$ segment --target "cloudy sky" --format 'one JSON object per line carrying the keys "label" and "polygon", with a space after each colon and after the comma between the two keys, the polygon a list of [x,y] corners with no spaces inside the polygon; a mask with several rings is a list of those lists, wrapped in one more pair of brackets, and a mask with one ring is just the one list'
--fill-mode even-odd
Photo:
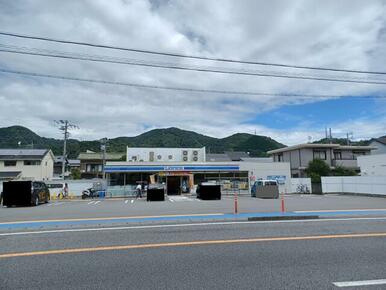
{"label": "cloudy sky", "polygon": [[[0,52],[0,69],[13,70],[78,78],[161,86],[210,90],[256,92],[260,95],[249,95],[165,90],[73,81],[0,73],[0,126],[23,125],[46,137],[61,137],[52,120],[69,119],[81,128],[72,132],[72,137],[84,140],[111,137],[136,135],[155,128],[177,127],[217,137],[224,137],[237,132],[244,132],[270,136],[287,145],[307,141],[310,135],[314,141],[324,136],[324,127],[331,127],[335,137],[344,137],[347,132],[352,132],[355,139],[386,135],[386,98],[386,85],[334,82],[188,71],[130,65],[55,58]],[[305,1],[165,0],[86,0],[82,1],[36,0],[0,0],[0,31],[29,35],[139,49],[209,57],[295,65],[369,71],[386,71],[386,1]],[[133,62],[225,70],[340,79],[386,81],[386,75],[374,75],[286,68],[188,59],[16,38],[0,35],[0,49],[54,52]],[[307,98],[301,95],[315,95],[332,96]]]}

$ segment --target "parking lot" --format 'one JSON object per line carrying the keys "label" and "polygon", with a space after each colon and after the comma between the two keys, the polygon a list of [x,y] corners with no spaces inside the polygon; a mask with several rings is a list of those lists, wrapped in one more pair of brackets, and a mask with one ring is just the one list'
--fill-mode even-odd
{"label": "parking lot", "polygon": [[[153,202],[147,202],[145,198],[137,199],[133,198],[70,200],[66,200],[52,201],[47,204],[43,204],[36,207],[22,207],[0,208],[0,220],[3,222],[32,220],[55,219],[95,218],[102,217],[125,217],[148,216],[171,215],[218,214],[226,214],[234,212],[234,200],[233,196],[223,196],[221,200],[202,200],[190,195],[180,196],[166,196],[165,201]],[[291,212],[350,210],[367,210],[386,209],[386,198],[381,198],[340,195],[306,195],[286,194],[284,198],[285,210]],[[238,196],[238,213],[273,212],[281,212],[281,199],[260,199],[247,196]]]}

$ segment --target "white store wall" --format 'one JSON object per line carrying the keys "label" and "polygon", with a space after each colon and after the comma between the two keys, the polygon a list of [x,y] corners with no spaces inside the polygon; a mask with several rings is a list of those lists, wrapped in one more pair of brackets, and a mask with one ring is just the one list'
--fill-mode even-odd
{"label": "white store wall", "polygon": [[[153,154],[154,158],[153,162],[205,162],[205,147],[201,148],[141,148],[127,147],[127,161],[135,161],[132,159],[136,159],[136,163],[142,160],[142,162],[150,162],[150,155]],[[183,160],[185,156],[188,160]],[[183,155],[186,150],[187,154]]]}

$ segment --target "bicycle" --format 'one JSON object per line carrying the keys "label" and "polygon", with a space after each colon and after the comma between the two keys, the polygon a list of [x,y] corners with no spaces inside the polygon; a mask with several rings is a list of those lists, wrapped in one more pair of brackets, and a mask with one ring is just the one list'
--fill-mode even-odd
{"label": "bicycle", "polygon": [[310,194],[310,191],[307,185],[303,184],[299,184],[297,187],[296,193],[303,194]]}

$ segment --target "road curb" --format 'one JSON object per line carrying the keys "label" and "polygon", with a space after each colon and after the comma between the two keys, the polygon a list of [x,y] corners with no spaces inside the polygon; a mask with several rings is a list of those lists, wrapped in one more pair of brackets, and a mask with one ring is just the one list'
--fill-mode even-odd
{"label": "road curb", "polygon": [[317,215],[300,215],[298,216],[275,216],[257,217],[250,217],[249,216],[248,221],[263,221],[280,220],[300,220],[315,219],[319,219],[319,216]]}

